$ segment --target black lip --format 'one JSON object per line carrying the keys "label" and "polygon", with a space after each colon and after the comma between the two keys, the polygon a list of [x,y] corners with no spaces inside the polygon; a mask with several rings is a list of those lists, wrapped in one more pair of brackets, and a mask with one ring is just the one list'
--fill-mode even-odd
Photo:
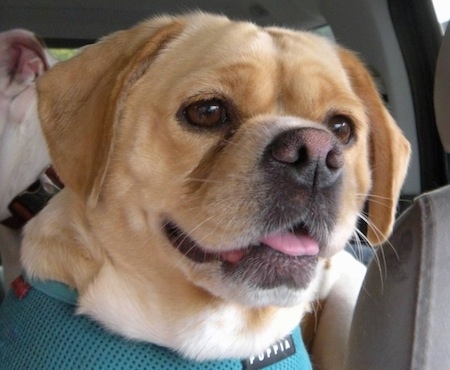
{"label": "black lip", "polygon": [[[188,258],[197,263],[202,263],[218,261],[222,263],[223,272],[225,276],[238,283],[245,282],[257,288],[264,289],[271,289],[283,286],[295,289],[304,289],[307,287],[314,276],[318,260],[318,256],[289,256],[282,253],[262,244],[249,246],[243,258],[237,264],[232,264],[221,259],[220,254],[209,252],[204,250],[191,238],[173,222],[167,220],[164,224],[164,230],[173,247]],[[294,231],[305,231],[305,224],[299,224],[291,229]]]}
{"label": "black lip", "polygon": [[261,245],[256,247],[252,247],[241,261],[237,265],[224,264],[224,273],[236,282],[246,281],[246,283],[252,286],[263,289],[272,289],[282,286],[294,289],[303,289],[307,288],[310,282],[314,277],[318,261],[318,256],[289,256],[284,254],[264,245]]}
{"label": "black lip", "polygon": [[[222,261],[220,253],[207,251],[204,249],[187,234],[178,227],[174,222],[166,220],[163,224],[163,227],[167,237],[175,249],[193,261],[199,263],[203,263],[215,261]],[[307,224],[303,222],[300,222],[285,229],[293,233],[310,233]],[[263,244],[256,244],[254,245],[250,245],[245,249],[247,254],[254,249],[271,248]],[[284,256],[284,254],[277,251],[273,252]],[[292,259],[292,256],[285,256],[288,258]],[[303,258],[303,256],[298,257],[299,258]]]}
{"label": "black lip", "polygon": [[220,260],[220,256],[215,253],[208,252],[199,247],[198,244],[172,222],[167,220],[164,224],[164,228],[166,235],[170,241],[173,247],[181,253],[193,261],[199,263],[203,263],[215,261]]}
{"label": "black lip", "polygon": [[[167,237],[170,241],[173,247],[185,256],[197,263],[203,263],[215,261],[221,261],[227,264],[227,262],[222,260],[220,253],[209,252],[205,250],[182,230],[172,221],[166,221],[164,224],[164,229]],[[261,244],[250,245],[245,249],[246,255],[255,249],[272,249],[261,242]],[[288,229],[294,233],[307,232],[306,224],[301,223]],[[277,254],[284,255],[283,253],[277,251],[273,251]],[[287,258],[292,259],[292,256],[286,256]]]}
{"label": "black lip", "polygon": [[[204,250],[172,221],[166,221],[164,224],[164,230],[173,247],[188,258],[197,263],[202,263],[218,261],[222,262],[222,266],[224,275],[238,282],[245,281],[253,286],[264,289],[271,289],[281,286],[285,286],[296,289],[303,289],[307,287],[314,275],[318,260],[318,256],[288,256],[263,244],[256,245],[252,245],[247,248],[243,257],[240,261],[234,264],[222,260],[219,253],[208,252]],[[300,224],[292,229],[295,230],[300,230],[304,233],[304,225]]]}

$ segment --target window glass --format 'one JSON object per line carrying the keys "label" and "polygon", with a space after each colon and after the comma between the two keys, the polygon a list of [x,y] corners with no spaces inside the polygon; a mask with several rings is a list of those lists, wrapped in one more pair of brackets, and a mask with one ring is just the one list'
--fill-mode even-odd
{"label": "window glass", "polygon": [[433,4],[436,14],[438,20],[441,26],[442,32],[444,33],[447,27],[450,17],[450,1],[448,0],[432,0]]}
{"label": "window glass", "polygon": [[61,61],[68,59],[75,55],[77,53],[78,49],[64,48],[50,48],[49,51],[52,56]]}
{"label": "window glass", "polygon": [[310,31],[313,31],[315,33],[328,38],[331,40],[335,41],[335,38],[332,30],[330,26],[329,25],[325,25],[313,29]]}

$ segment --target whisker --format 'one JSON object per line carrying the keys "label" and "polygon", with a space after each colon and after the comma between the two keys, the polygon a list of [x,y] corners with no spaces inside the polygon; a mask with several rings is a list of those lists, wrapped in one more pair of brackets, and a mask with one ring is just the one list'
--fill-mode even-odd
{"label": "whisker", "polygon": [[[376,247],[375,249],[370,243],[366,236],[360,230],[356,229],[354,230],[360,239],[361,239],[369,246],[373,249],[374,249],[374,253],[373,258],[378,269],[380,276],[380,282],[382,290],[383,292],[385,278],[382,276],[387,276],[387,268],[385,256],[383,252],[382,246],[381,249],[382,259],[383,263],[381,263],[380,259],[376,251]],[[384,268],[385,273],[386,271],[386,275],[383,274],[383,266]]]}
{"label": "whisker", "polygon": [[[364,213],[359,213],[359,218],[364,221],[367,225],[374,233],[377,236],[378,242],[380,242],[382,233],[370,220],[367,216],[364,215]],[[399,256],[395,248],[392,243],[388,240],[387,239],[384,243],[384,244],[390,247],[394,253],[397,258],[399,260]],[[380,244],[382,244],[381,243],[377,243]]]}
{"label": "whisker", "polygon": [[201,178],[187,177],[186,180],[189,181],[195,182],[208,183],[214,183],[223,184],[224,182],[219,180],[215,180],[211,179]]}
{"label": "whisker", "polygon": [[[378,257],[378,253],[375,253],[376,262],[380,273],[381,291],[385,290],[384,289],[384,282],[387,278],[388,270],[386,259],[386,256],[384,248],[387,246],[391,249],[397,259],[400,258],[398,253],[395,247],[390,240],[386,240],[383,244],[381,244],[376,248],[380,250],[381,259],[383,263],[381,264],[380,258]],[[381,234],[380,230],[376,226],[371,223],[369,218],[363,213],[359,213],[359,218],[367,224],[367,226],[371,228],[376,236]],[[360,230],[356,230],[359,236],[364,240],[370,245],[370,244],[367,238]],[[384,274],[382,273],[384,269]]]}
{"label": "whisker", "polygon": [[[233,215],[224,225],[223,220],[218,220],[218,222],[214,222],[215,226],[213,230],[211,230],[208,234],[203,237],[206,238],[213,234],[217,234],[218,232],[217,231],[220,225],[222,228],[222,234],[227,234],[227,230],[231,230],[233,224],[238,217],[239,216],[239,212],[232,212]],[[245,199],[240,199],[239,203],[235,205],[236,210],[237,209],[241,208],[242,205],[245,201]],[[229,197],[218,202],[215,205],[225,202],[229,201],[233,197]]]}
{"label": "whisker", "polygon": [[358,197],[363,197],[369,199],[375,199],[390,200],[390,201],[394,199],[392,197],[388,197],[380,195],[370,194],[363,194],[359,193],[355,195]]}

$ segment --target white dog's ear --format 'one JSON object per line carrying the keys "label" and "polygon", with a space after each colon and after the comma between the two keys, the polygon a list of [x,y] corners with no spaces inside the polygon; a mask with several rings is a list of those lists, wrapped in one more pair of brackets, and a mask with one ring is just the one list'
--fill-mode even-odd
{"label": "white dog's ear", "polygon": [[160,17],[143,23],[129,30],[117,32],[95,44],[84,48],[77,56],[56,66],[38,80],[37,86],[38,94],[38,107],[43,131],[47,141],[52,161],[62,181],[91,205],[96,205],[106,171],[113,146],[114,128],[119,118],[123,102],[129,90],[147,70],[156,54],[166,43],[182,31],[183,25],[181,21],[168,17]]}
{"label": "white dog's ear", "polygon": [[339,49],[340,57],[355,92],[365,105],[370,127],[370,150],[372,181],[372,188],[369,197],[369,221],[367,237],[371,243],[375,245],[383,242],[390,236],[395,218],[396,206],[402,185],[406,175],[410,154],[410,145],[383,104],[373,81],[367,70],[355,55],[344,49]]}
{"label": "white dog's ear", "polygon": [[0,32],[0,88],[4,94],[9,97],[16,96],[27,87],[33,84],[36,78],[44,73],[51,65],[55,64],[56,60],[48,54],[43,41],[34,34],[24,29],[13,29],[5,32]]}

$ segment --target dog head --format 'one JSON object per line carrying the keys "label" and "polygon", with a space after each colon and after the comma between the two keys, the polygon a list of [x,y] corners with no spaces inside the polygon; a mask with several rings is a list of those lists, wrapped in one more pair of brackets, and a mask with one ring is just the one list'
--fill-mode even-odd
{"label": "dog head", "polygon": [[163,17],[145,22],[130,30],[116,33],[85,49],[76,57],[60,64],[39,80],[39,110],[53,162],[66,187],[59,198],[69,191],[83,222],[84,241],[83,254],[93,256],[98,250],[127,275],[149,276],[150,269],[164,275],[166,279],[153,276],[143,286],[149,292],[189,285],[198,288],[209,296],[251,307],[292,306],[311,298],[317,286],[321,261],[342,249],[353,233],[365,201],[369,198],[370,240],[378,243],[387,237],[392,227],[395,205],[406,170],[410,147],[382,103],[366,70],[353,54],[311,34],[275,28],[261,28],[249,23],[231,21],[226,18],[202,14],[195,14],[177,18]]}
{"label": "dog head", "polygon": [[2,181],[0,185],[0,221],[11,215],[6,207],[14,196],[34,182],[39,174],[50,162],[49,156],[40,126],[36,104],[35,80],[53,65],[56,61],[48,52],[43,42],[35,35],[28,31],[20,29],[14,29],[0,33],[0,177]]}

